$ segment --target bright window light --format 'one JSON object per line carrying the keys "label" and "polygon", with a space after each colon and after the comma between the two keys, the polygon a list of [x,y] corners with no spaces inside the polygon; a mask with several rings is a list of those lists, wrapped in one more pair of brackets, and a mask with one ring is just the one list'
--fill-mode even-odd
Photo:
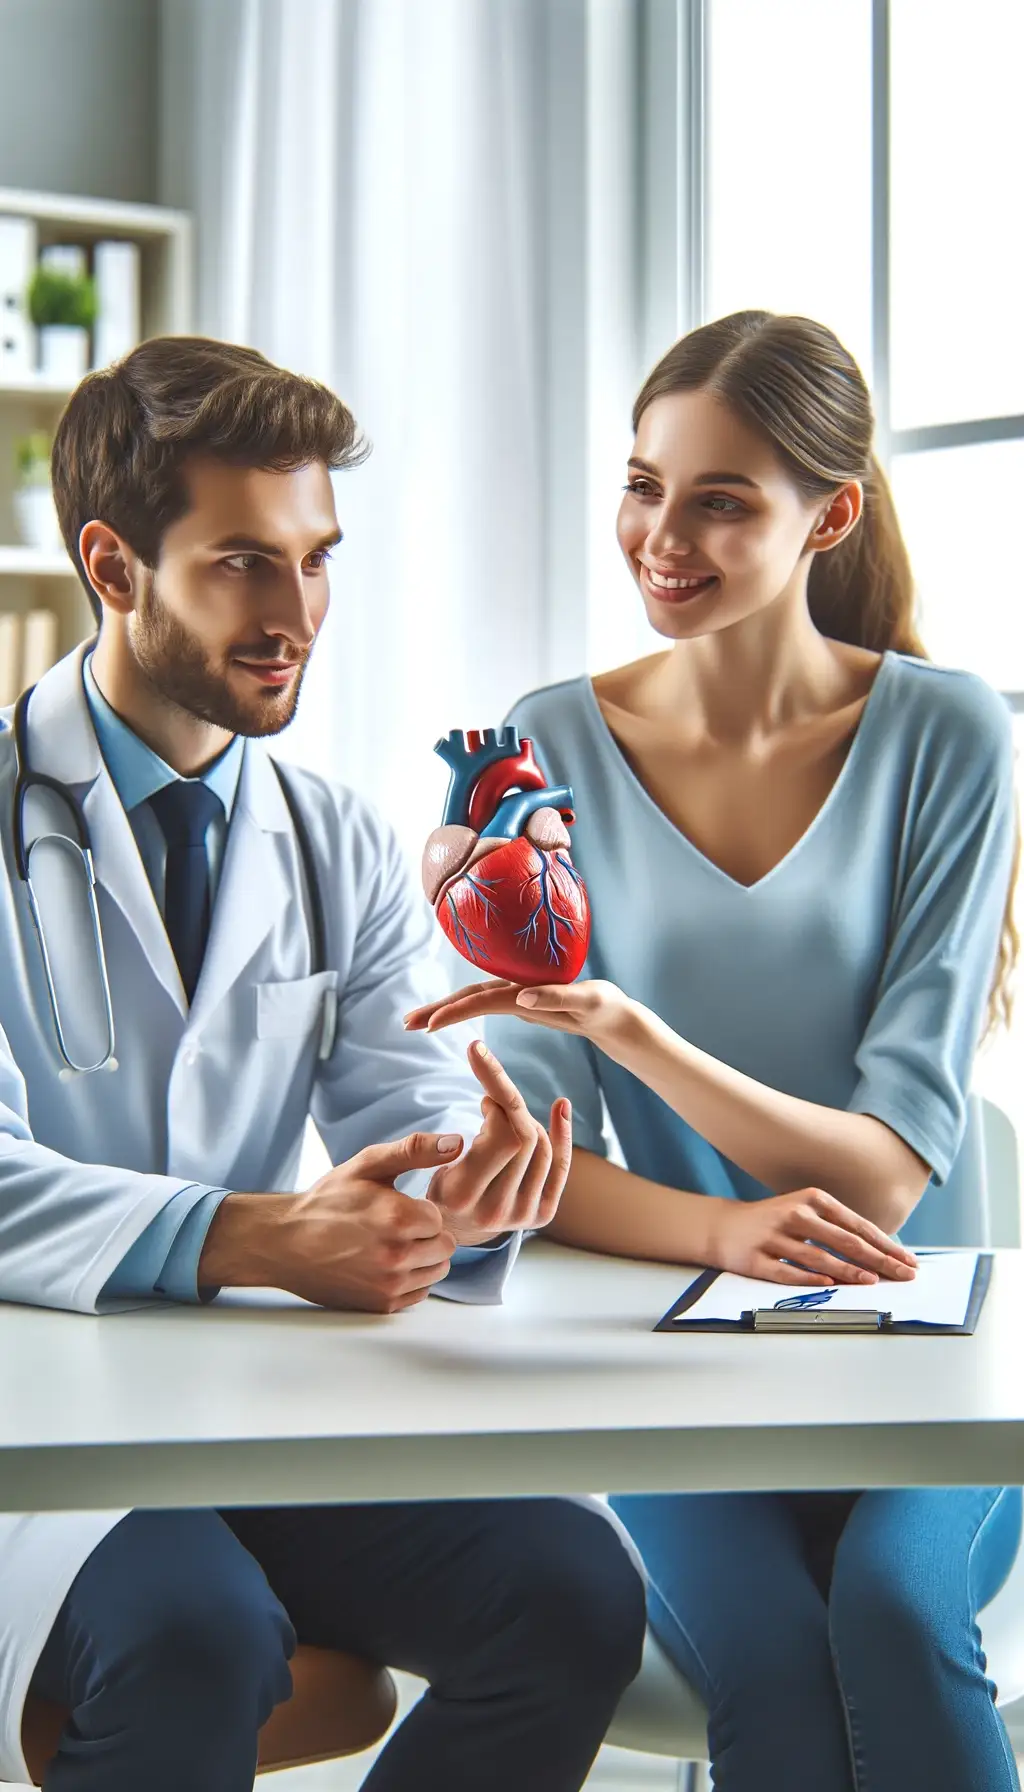
{"label": "bright window light", "polygon": [[998,689],[1024,691],[1024,572],[1013,541],[1024,478],[1024,441],[1009,441],[896,456],[892,468],[893,491],[919,591],[921,635],[930,655],[937,662],[974,670]]}
{"label": "bright window light", "polygon": [[1024,187],[1024,106],[1020,103],[1024,58],[1024,7],[1016,0],[930,0],[891,0],[891,353],[893,426],[907,428],[1024,412],[1024,335],[1019,324],[1024,294],[1024,242],[1020,228]]}
{"label": "bright window light", "polygon": [[751,307],[811,316],[832,328],[871,379],[871,5],[864,0],[709,0],[709,231],[708,316],[713,317]]}

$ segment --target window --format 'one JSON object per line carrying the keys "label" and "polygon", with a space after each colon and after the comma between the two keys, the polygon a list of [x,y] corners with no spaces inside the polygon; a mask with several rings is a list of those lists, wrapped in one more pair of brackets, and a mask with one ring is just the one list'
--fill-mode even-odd
{"label": "window", "polygon": [[1009,0],[974,0],[966,11],[958,0],[929,0],[924,29],[921,0],[890,0],[890,184],[891,406],[893,427],[907,429],[1024,412],[1024,334],[1019,327],[1024,296],[1024,244],[1021,227],[1024,162],[1024,109],[1020,104],[1024,48],[1024,7]]}
{"label": "window", "polygon": [[773,0],[707,0],[707,318],[752,307],[812,316],[832,328],[871,377],[871,0]]}
{"label": "window", "polygon": [[832,327],[859,361],[874,392],[880,456],[888,464],[919,587],[922,632],[934,658],[982,673],[1024,711],[1024,590],[1010,533],[1024,474],[1024,245],[1019,198],[1024,189],[1024,110],[1019,103],[1020,70],[1024,65],[1024,7],[999,0],[927,0],[773,0],[676,0],[681,104],[689,118],[689,168],[680,260],[689,267],[687,326],[751,305],[815,316]]}
{"label": "window", "polygon": [[1024,691],[1024,569],[1013,540],[1024,482],[1024,441],[1020,439],[894,455],[891,471],[893,493],[918,586],[920,630],[930,656],[940,662],[967,667],[999,688]]}

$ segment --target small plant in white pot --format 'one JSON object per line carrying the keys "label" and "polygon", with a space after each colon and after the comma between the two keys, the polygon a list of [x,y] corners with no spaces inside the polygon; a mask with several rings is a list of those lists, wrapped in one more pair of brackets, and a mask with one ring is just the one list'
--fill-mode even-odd
{"label": "small plant in white pot", "polygon": [[73,274],[46,266],[38,266],[34,272],[28,288],[28,307],[31,320],[38,330],[40,371],[47,377],[71,386],[83,377],[89,366],[89,333],[95,321],[97,304],[94,282],[86,274]]}
{"label": "small plant in white pot", "polygon": [[35,432],[16,441],[15,448],[16,482],[13,498],[16,526],[23,544],[46,552],[56,552],[61,544],[60,530],[52,495],[50,476],[50,440],[44,432]]}

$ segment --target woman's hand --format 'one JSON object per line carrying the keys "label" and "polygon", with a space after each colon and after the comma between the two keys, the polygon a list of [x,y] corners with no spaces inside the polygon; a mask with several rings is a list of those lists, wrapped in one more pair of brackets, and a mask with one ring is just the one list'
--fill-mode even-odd
{"label": "woman's hand", "polygon": [[709,1265],[757,1279],[790,1284],[834,1285],[875,1283],[878,1279],[909,1280],[915,1276],[917,1261],[913,1253],[891,1239],[885,1232],[820,1189],[810,1188],[750,1202],[723,1200],[713,1223]]}
{"label": "woman's hand", "polygon": [[497,1014],[512,1015],[524,1021],[583,1036],[606,1050],[623,1040],[638,1007],[613,983],[602,980],[587,980],[565,985],[522,986],[505,980],[490,980],[463,987],[444,999],[415,1010],[404,1017],[405,1029],[432,1031],[464,1021]]}

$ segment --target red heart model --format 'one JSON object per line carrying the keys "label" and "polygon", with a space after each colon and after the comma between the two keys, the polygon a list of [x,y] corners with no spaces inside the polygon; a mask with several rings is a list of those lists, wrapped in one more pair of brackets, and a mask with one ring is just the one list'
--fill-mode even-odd
{"label": "red heart model", "polygon": [[450,767],[451,778],[441,826],[429,836],[423,855],[423,887],[450,942],[461,955],[483,972],[522,984],[567,983],[578,977],[586,959],[590,933],[590,912],[585,883],[571,861],[568,827],[575,819],[569,787],[549,787],[534,755],[532,742],[510,726],[500,730],[454,731],[434,748]]}

